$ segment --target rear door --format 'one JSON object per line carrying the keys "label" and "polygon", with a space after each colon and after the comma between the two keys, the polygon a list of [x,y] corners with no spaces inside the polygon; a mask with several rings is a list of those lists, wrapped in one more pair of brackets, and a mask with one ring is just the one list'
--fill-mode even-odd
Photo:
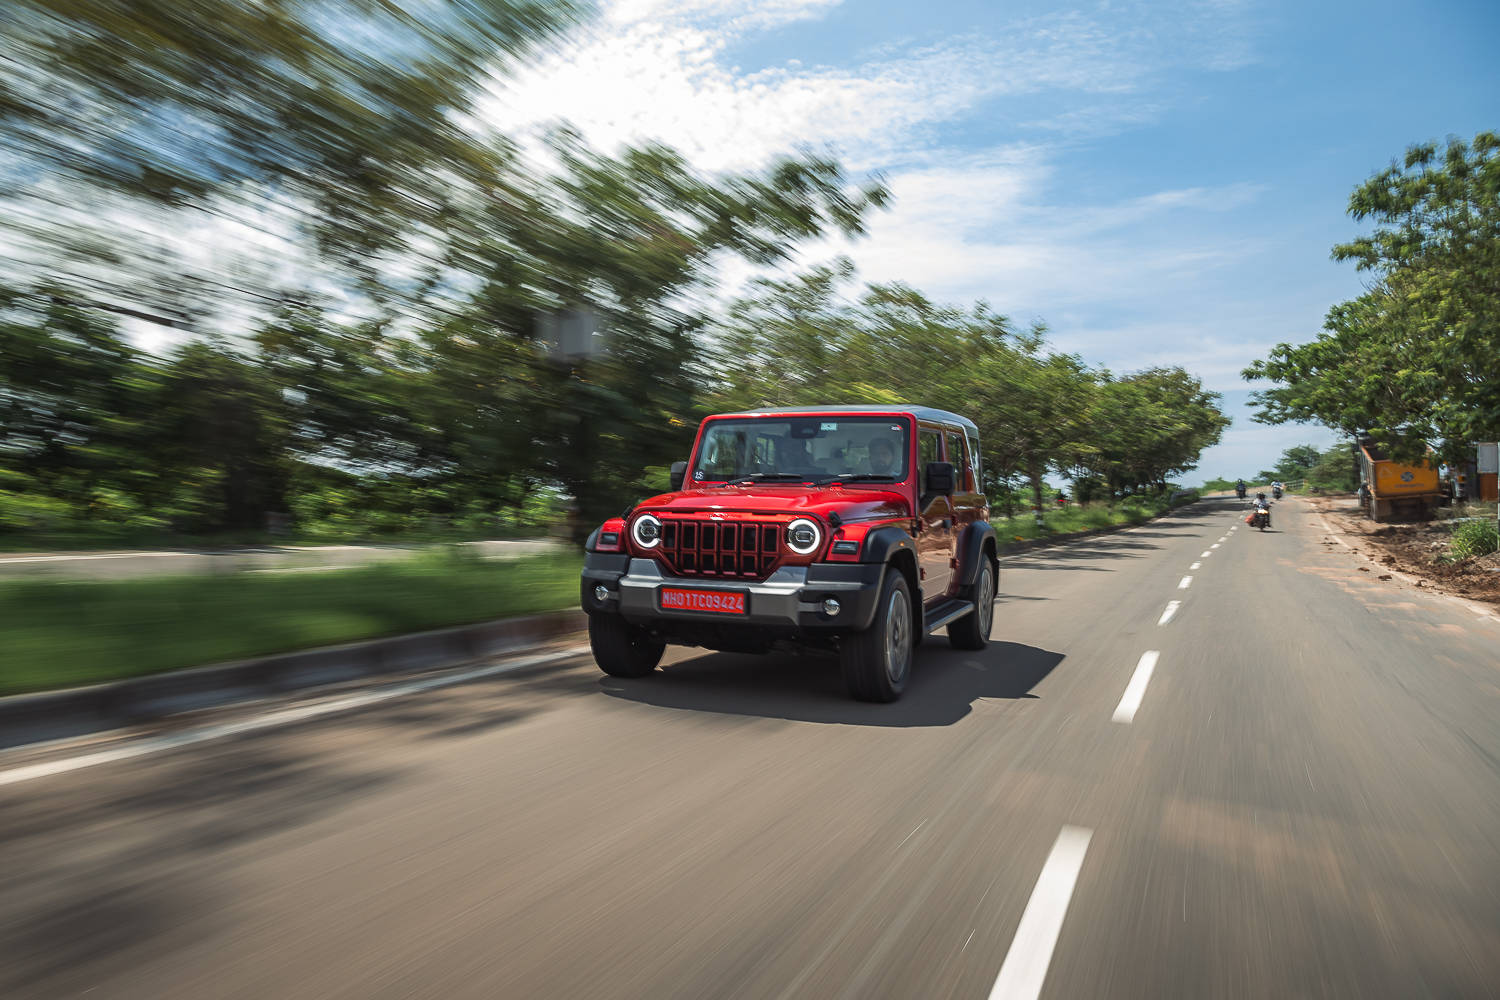
{"label": "rear door", "polygon": [[918,473],[920,511],[917,552],[924,603],[929,606],[945,597],[953,580],[952,561],[954,550],[953,504],[948,496],[931,494],[926,479],[926,468],[929,462],[943,461],[942,429],[924,424],[918,427]]}

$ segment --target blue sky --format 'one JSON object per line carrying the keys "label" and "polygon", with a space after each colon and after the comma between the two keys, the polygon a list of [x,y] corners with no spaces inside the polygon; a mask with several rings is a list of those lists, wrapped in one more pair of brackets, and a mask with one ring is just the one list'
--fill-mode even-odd
{"label": "blue sky", "polygon": [[1361,231],[1343,212],[1351,189],[1415,143],[1500,127],[1500,3],[1268,2],[1209,0],[1181,3],[1006,3],[951,0],[616,0],[572,43],[497,91],[486,115],[506,132],[566,118],[603,146],[650,137],[673,143],[707,169],[747,168],[797,144],[834,149],[854,171],[882,173],[897,198],[863,241],[809,247],[804,263],[847,252],[865,280],[905,280],[948,302],[983,299],[1020,322],[1044,319],[1056,346],[1120,372],[1180,363],[1223,394],[1234,425],[1188,479],[1256,472],[1294,443],[1331,444],[1334,436],[1318,427],[1267,428],[1251,422],[1240,370],[1276,342],[1310,339],[1329,306],[1362,290],[1362,276],[1328,258],[1331,245]]}

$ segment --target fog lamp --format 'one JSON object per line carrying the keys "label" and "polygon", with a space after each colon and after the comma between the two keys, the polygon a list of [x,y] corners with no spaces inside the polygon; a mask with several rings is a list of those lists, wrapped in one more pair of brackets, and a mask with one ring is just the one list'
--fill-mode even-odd
{"label": "fog lamp", "polygon": [[836,616],[839,612],[841,608],[841,604],[836,598],[828,597],[822,603],[822,610],[824,614],[830,617]]}
{"label": "fog lamp", "polygon": [[605,602],[608,598],[609,592],[605,586],[601,584],[594,587],[594,595],[597,601],[601,603]]}

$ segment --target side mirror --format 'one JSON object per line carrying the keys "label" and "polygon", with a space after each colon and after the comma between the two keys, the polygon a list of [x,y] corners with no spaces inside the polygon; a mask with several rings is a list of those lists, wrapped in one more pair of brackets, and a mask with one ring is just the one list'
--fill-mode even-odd
{"label": "side mirror", "polygon": [[684,461],[673,462],[670,468],[670,487],[673,492],[678,491],[682,489],[685,478],[687,467],[687,463]]}
{"label": "side mirror", "polygon": [[932,462],[927,464],[925,472],[926,487],[929,494],[950,496],[955,492],[956,482],[955,466],[948,462]]}

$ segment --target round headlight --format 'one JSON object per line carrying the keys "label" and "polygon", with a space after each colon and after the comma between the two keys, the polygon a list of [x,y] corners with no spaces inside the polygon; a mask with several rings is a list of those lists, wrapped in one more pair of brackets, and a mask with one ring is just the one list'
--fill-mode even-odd
{"label": "round headlight", "polygon": [[655,517],[649,514],[643,514],[634,522],[632,530],[634,542],[642,548],[650,549],[661,543],[661,522]]}
{"label": "round headlight", "polygon": [[800,555],[808,555],[817,550],[821,541],[821,532],[816,523],[808,519],[802,518],[793,521],[788,525],[786,535],[788,547],[794,552]]}

